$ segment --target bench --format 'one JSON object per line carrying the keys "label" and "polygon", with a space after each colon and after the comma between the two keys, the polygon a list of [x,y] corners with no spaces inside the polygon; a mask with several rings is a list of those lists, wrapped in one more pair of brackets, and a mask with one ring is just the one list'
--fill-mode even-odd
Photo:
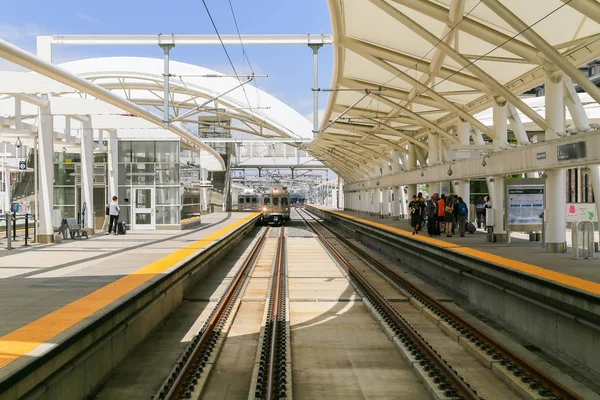
{"label": "bench", "polygon": [[64,221],[61,226],[61,230],[64,237],[67,229],[68,229],[71,239],[73,239],[76,237],[79,239],[85,238],[89,238],[86,230],[81,228],[76,218],[67,218],[62,220]]}

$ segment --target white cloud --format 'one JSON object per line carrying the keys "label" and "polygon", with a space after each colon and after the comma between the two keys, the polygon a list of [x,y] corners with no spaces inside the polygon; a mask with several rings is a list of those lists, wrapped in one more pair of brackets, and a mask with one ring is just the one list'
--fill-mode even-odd
{"label": "white cloud", "polygon": [[46,34],[46,29],[39,25],[32,23],[26,23],[22,25],[14,25],[0,22],[0,38],[10,42],[15,42],[17,43],[26,40],[34,38],[38,36]]}
{"label": "white cloud", "polygon": [[103,24],[103,22],[93,17],[83,13],[77,13],[76,16],[78,18],[85,21],[91,22],[97,24]]}

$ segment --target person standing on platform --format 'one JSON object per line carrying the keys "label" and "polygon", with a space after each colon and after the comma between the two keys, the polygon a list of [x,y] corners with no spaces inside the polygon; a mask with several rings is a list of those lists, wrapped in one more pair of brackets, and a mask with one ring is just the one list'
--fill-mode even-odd
{"label": "person standing on platform", "polygon": [[446,237],[452,237],[452,230],[454,218],[454,200],[452,195],[449,195],[445,202],[444,213],[445,227]]}
{"label": "person standing on platform", "polygon": [[483,222],[483,226],[485,229],[485,207],[486,209],[485,201],[484,197],[480,197],[482,198],[479,198],[476,204],[476,206],[477,228],[481,228]]}
{"label": "person standing on platform", "polygon": [[438,216],[437,218],[438,228],[442,233],[445,229],[444,226],[445,222],[444,221],[444,217],[445,199],[446,199],[444,194],[441,194],[441,198],[438,200],[437,209]]}
{"label": "person standing on platform", "polygon": [[422,192],[418,192],[417,197],[417,201],[419,201],[421,206],[421,221],[419,225],[419,232],[423,227],[425,222],[425,218],[426,200],[423,196]]}
{"label": "person standing on platform", "polygon": [[419,229],[422,221],[422,217],[423,209],[422,202],[418,200],[416,195],[413,195],[413,199],[408,205],[410,216],[411,226],[413,230],[413,235],[418,234]]}
{"label": "person standing on platform", "polygon": [[439,235],[439,231],[437,218],[438,214],[437,211],[437,207],[438,193],[434,193],[428,201],[426,205],[427,225],[428,234],[431,236]]}
{"label": "person standing on platform", "polygon": [[117,202],[118,199],[117,196],[113,196],[112,201],[109,205],[109,212],[110,218],[108,230],[109,235],[112,231],[113,226],[114,228],[114,234],[117,235],[117,229],[118,219],[120,208]]}
{"label": "person standing on platform", "polygon": [[464,201],[462,197],[458,197],[458,219],[459,233],[461,237],[465,237],[465,232],[468,215],[468,207],[466,203]]}

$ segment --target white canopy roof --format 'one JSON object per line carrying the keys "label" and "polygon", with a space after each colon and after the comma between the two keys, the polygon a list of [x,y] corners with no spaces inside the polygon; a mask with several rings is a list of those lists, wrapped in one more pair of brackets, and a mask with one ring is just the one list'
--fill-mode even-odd
{"label": "white canopy roof", "polygon": [[459,117],[489,138],[495,137],[492,129],[472,116],[491,107],[494,100],[507,101],[541,130],[548,129],[545,119],[517,96],[544,82],[546,70],[552,73],[563,73],[583,87],[597,103],[600,99],[600,91],[576,67],[600,57],[600,5],[597,1],[526,0],[364,0],[329,0],[335,44],[335,61],[332,87],[340,90],[331,94],[319,137],[310,145],[312,151],[328,160],[330,167],[350,181],[358,180],[389,156],[391,149],[406,152],[408,142],[416,144],[423,153],[429,150],[427,138],[429,131],[442,136],[450,144],[457,142],[456,127]]}
{"label": "white canopy roof", "polygon": [[[312,137],[310,122],[290,107],[267,93],[258,89],[252,83],[247,83],[241,87],[237,78],[224,76],[219,72],[194,65],[170,60],[170,85],[172,117],[180,121],[197,122],[198,113],[207,113],[226,116],[246,122],[250,131],[255,130],[254,134],[269,136],[308,138]],[[124,97],[140,105],[162,107],[163,81],[164,64],[162,59],[135,57],[107,57],[68,62],[60,66]],[[182,117],[187,111],[191,111],[187,117]],[[243,76],[241,82],[246,80]]]}

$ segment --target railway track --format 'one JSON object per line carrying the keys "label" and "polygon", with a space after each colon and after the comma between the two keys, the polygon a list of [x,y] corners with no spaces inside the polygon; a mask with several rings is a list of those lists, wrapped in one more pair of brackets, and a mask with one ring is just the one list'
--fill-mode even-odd
{"label": "railway track", "polygon": [[[522,398],[567,399],[580,399],[582,398],[522,358],[509,350],[503,345],[479,330],[442,304],[393,271],[306,211],[298,209],[298,213],[330,253],[348,272],[349,276],[370,304],[399,339],[402,347],[413,358],[418,372],[427,385],[438,390],[434,397],[458,399],[482,399],[475,387],[468,382],[447,359],[442,358],[439,351],[426,341],[423,335],[402,316],[398,311],[363,275],[355,266],[350,263],[331,242],[333,238],[346,249],[384,277],[398,289],[409,296],[410,302],[439,321],[446,329],[443,333],[464,337],[469,340],[463,342],[482,364],[490,368],[493,363],[497,367],[495,371],[506,384]],[[314,225],[327,232],[328,239]]]}
{"label": "railway track", "polygon": [[271,228],[267,227],[255,244],[250,253],[211,313],[199,333],[194,336],[188,347],[175,367],[154,398],[160,400],[167,400],[199,398],[202,386],[197,384],[205,379],[207,363],[221,336],[224,327],[238,299],[251,270],[257,261]]}
{"label": "railway track", "polygon": [[256,362],[248,397],[254,399],[281,399],[290,397],[289,392],[291,376],[289,369],[289,326],[285,274],[285,228],[274,228],[266,227],[242,265],[210,314],[199,333],[195,336],[179,361],[154,398],[158,400],[193,399],[201,398],[211,370],[224,343],[224,332],[227,324],[231,325],[237,316],[230,318],[250,278],[250,273],[261,255],[261,252],[272,231],[279,232],[278,241],[271,274],[262,332],[260,336]]}

